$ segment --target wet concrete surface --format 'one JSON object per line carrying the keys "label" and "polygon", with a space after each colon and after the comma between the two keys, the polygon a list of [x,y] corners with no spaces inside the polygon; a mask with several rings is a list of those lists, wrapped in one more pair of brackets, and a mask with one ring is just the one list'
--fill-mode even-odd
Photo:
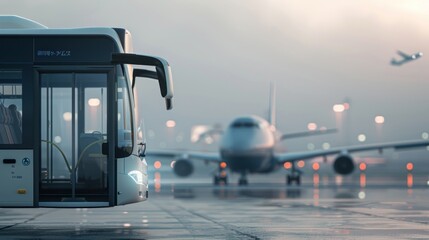
{"label": "wet concrete surface", "polygon": [[5,239],[363,239],[427,239],[429,235],[429,188],[426,183],[409,186],[388,181],[383,184],[362,184],[362,182],[343,182],[339,185],[334,183],[305,182],[302,186],[287,187],[279,183],[262,183],[254,182],[250,185],[243,187],[232,184],[228,186],[213,186],[208,183],[177,183],[165,181],[162,186],[158,179],[153,186],[149,200],[145,202],[110,208],[86,208],[70,209],[48,208],[0,208],[0,238]]}

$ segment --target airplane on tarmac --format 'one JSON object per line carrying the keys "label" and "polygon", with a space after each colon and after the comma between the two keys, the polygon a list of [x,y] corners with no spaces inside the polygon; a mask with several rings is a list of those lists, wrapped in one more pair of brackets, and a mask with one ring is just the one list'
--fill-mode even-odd
{"label": "airplane on tarmac", "polygon": [[280,134],[275,127],[275,103],[274,105],[275,93],[272,87],[270,101],[270,113],[268,121],[258,116],[248,116],[235,118],[223,133],[220,143],[219,152],[204,152],[173,150],[161,150],[147,151],[145,156],[152,157],[165,157],[174,158],[175,162],[173,168],[176,175],[183,177],[189,176],[193,171],[193,167],[191,159],[197,159],[218,164],[218,169],[213,178],[213,182],[216,186],[221,183],[228,184],[227,168],[240,174],[238,185],[248,185],[247,175],[255,173],[268,174],[280,168],[288,161],[291,165],[290,173],[286,177],[286,182],[288,186],[295,182],[298,186],[301,181],[300,177],[301,171],[295,167],[295,163],[300,160],[310,160],[316,157],[324,157],[325,161],[328,155],[337,155],[333,163],[333,168],[336,173],[343,175],[351,174],[355,168],[354,160],[349,154],[361,151],[377,150],[381,151],[386,148],[402,149],[429,146],[429,140],[420,140],[352,146],[333,148],[325,150],[316,150],[300,152],[275,152],[274,150],[277,144],[284,139],[328,133],[332,132],[337,130],[320,130],[289,134]]}
{"label": "airplane on tarmac", "polygon": [[417,59],[423,56],[423,54],[422,52],[418,52],[412,55],[406,54],[400,51],[397,51],[397,54],[401,56],[403,58],[399,61],[398,61],[394,58],[392,58],[391,63],[391,65],[397,66],[401,66],[403,64]]}

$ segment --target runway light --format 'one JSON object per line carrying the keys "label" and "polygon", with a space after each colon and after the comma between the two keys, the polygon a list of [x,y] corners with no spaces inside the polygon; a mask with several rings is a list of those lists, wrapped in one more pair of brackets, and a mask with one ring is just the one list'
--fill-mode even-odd
{"label": "runway light", "polygon": [[292,163],[290,162],[285,162],[284,165],[285,170],[286,169],[290,169],[292,167]]}
{"label": "runway light", "polygon": [[344,112],[345,108],[346,107],[342,104],[335,104],[333,107],[333,111],[337,113],[339,113]]}
{"label": "runway light", "polygon": [[347,110],[350,108],[350,104],[346,102],[347,103],[343,103],[344,109]]}
{"label": "runway light", "polygon": [[301,160],[297,162],[297,165],[299,168],[303,168],[305,166],[305,162],[302,160]]}
{"label": "runway light", "polygon": [[414,166],[413,167],[413,163],[409,162],[408,164],[407,162],[406,168],[408,171],[412,171]]}
{"label": "runway light", "polygon": [[361,171],[365,171],[367,167],[366,163],[362,162],[359,164],[359,168]]}
{"label": "runway light", "polygon": [[97,98],[90,98],[88,101],[88,105],[92,107],[98,107],[100,104],[100,100]]}
{"label": "runway light", "polygon": [[358,141],[361,142],[365,142],[366,140],[366,135],[364,134],[359,134],[358,137]]}
{"label": "runway light", "polygon": [[72,116],[71,112],[65,112],[63,115],[63,119],[68,122],[72,120]]}
{"label": "runway light", "polygon": [[365,199],[366,195],[365,192],[361,191],[361,193],[360,191],[358,195],[359,199]]}
{"label": "runway light", "polygon": [[55,136],[54,138],[54,142],[58,144],[59,143],[61,143],[62,139],[60,136]]}
{"label": "runway light", "polygon": [[307,130],[313,131],[317,129],[317,124],[315,123],[308,123],[307,128],[309,129]]}
{"label": "runway light", "polygon": [[375,123],[379,124],[383,124],[385,122],[385,118],[382,116],[376,116],[375,119]]}
{"label": "runway light", "polygon": [[170,167],[173,168],[174,168],[174,164],[177,162],[174,160],[172,162],[171,160]]}
{"label": "runway light", "polygon": [[424,140],[429,139],[429,133],[425,132],[423,132],[421,136],[423,140],[424,139],[426,139]]}
{"label": "runway light", "polygon": [[326,150],[330,148],[330,144],[327,142],[326,142],[322,144],[322,148]]}
{"label": "runway light", "polygon": [[176,122],[173,120],[168,120],[166,123],[166,127],[170,128],[174,128],[176,126]]}
{"label": "runway light", "polygon": [[320,164],[318,162],[314,162],[312,165],[312,167],[314,171],[318,171],[320,168]]}
{"label": "runway light", "polygon": [[310,150],[314,150],[315,149],[315,145],[313,143],[309,143],[308,145],[307,143],[307,149]]}
{"label": "runway light", "polygon": [[226,162],[222,162],[219,164],[220,168],[225,169],[227,167],[227,163]]}
{"label": "runway light", "polygon": [[160,161],[155,161],[154,164],[154,168],[156,169],[160,169],[162,165]]}

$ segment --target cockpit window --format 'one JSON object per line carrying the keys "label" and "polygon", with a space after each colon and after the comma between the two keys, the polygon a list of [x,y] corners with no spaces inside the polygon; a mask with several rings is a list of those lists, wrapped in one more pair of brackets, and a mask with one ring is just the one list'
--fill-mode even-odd
{"label": "cockpit window", "polygon": [[253,127],[257,128],[260,126],[256,123],[252,122],[236,122],[231,125],[232,128],[253,128]]}

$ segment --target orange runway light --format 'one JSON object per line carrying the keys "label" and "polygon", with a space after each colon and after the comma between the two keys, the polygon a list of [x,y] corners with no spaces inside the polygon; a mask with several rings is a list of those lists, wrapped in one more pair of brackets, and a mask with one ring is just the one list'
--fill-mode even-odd
{"label": "orange runway light", "polygon": [[365,171],[367,167],[366,163],[362,162],[359,164],[359,168],[361,171]]}
{"label": "orange runway light", "polygon": [[318,171],[320,168],[320,164],[318,162],[314,162],[312,166],[312,167],[314,171]]}
{"label": "orange runway light", "polygon": [[227,167],[227,163],[226,162],[222,162],[218,165],[221,166],[219,167],[223,169]]}
{"label": "orange runway light", "polygon": [[408,171],[412,171],[414,166],[413,167],[413,163],[409,162],[408,164],[407,162],[406,168]]}
{"label": "orange runway light", "polygon": [[285,170],[286,169],[290,169],[292,167],[292,163],[290,162],[285,162],[284,165]]}
{"label": "orange runway light", "polygon": [[305,162],[303,160],[299,160],[301,161],[298,161],[297,165],[299,168],[303,168],[305,166]]}
{"label": "orange runway light", "polygon": [[160,161],[155,161],[154,164],[154,168],[156,169],[160,169],[162,165]]}

